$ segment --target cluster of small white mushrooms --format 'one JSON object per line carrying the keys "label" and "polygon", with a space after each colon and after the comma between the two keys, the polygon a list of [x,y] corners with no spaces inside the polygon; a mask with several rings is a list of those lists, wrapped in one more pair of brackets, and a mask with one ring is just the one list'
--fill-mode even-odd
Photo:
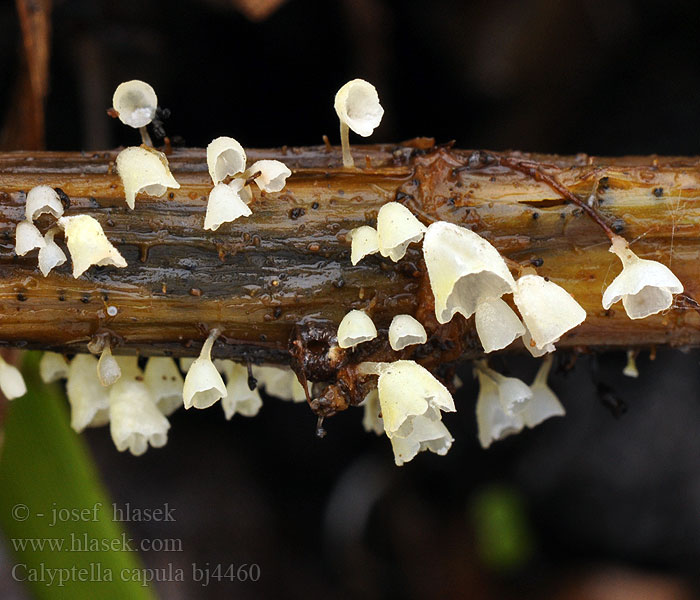
{"label": "cluster of small white mushrooms", "polygon": [[[566,290],[530,267],[519,267],[516,280],[502,255],[489,241],[467,228],[439,220],[426,227],[403,204],[389,201],[377,212],[376,228],[366,223],[348,232],[353,267],[372,253],[396,262],[404,258],[410,245],[421,242],[438,323],[446,324],[458,313],[467,319],[474,315],[474,326],[486,354],[503,349],[519,339],[534,357],[545,357],[531,386],[492,370],[484,359],[475,363],[474,372],[481,385],[476,407],[479,443],[486,449],[493,442],[566,412],[547,384],[555,345],[563,335],[584,321],[587,313]],[[166,443],[170,416],[177,408],[207,408],[220,401],[226,418],[257,415],[263,403],[258,389],[286,401],[303,402],[312,389],[305,390],[290,368],[244,365],[210,356],[220,331],[212,329],[197,359],[180,359],[149,357],[141,369],[137,356],[113,356],[108,340],[90,349],[101,357],[81,353],[70,360],[49,351],[43,354],[39,372],[45,383],[65,379],[72,426],[76,431],[108,424],[117,449],[137,455]],[[362,375],[377,377],[377,386],[364,398],[364,429],[389,437],[397,465],[403,465],[424,450],[446,455],[454,440],[442,420],[442,412],[455,412],[454,400],[445,385],[414,360],[399,359],[392,362],[365,362],[358,365]],[[81,277],[92,265],[126,267],[126,261],[106,237],[100,223],[89,215],[63,216],[64,206],[57,190],[42,184],[26,194],[25,219],[16,227],[16,252],[19,257],[38,249],[38,265],[44,277],[68,260],[54,238],[61,231],[72,260],[73,278]],[[280,160],[260,160],[247,167],[246,151],[234,138],[221,136],[207,146],[207,167],[213,183],[203,227],[214,232],[223,224],[252,215],[253,181],[263,195],[282,191],[291,172]],[[181,186],[172,175],[166,155],[153,148],[147,128],[158,112],[156,91],[145,82],[135,80],[119,84],[114,94],[112,112],[125,124],[139,130],[143,145],[123,149],[115,159],[128,207],[133,210],[139,193],[158,198]],[[611,251],[619,257],[624,268],[604,292],[602,302],[604,309],[621,300],[630,319],[639,319],[668,309],[684,286],[662,263],[638,258],[621,236],[611,235]],[[340,87],[333,103],[340,121],[343,167],[355,167],[349,144],[349,130],[367,138],[380,123],[384,112],[374,86],[357,78]],[[338,346],[352,353],[358,345],[378,338],[378,331],[367,311],[350,310],[336,330]],[[397,353],[428,342],[427,330],[413,315],[395,315],[387,332],[390,348]],[[0,389],[9,400],[23,395],[27,391],[19,370],[0,358]],[[631,377],[639,376],[631,350],[624,373]],[[53,221],[42,235],[35,222],[44,213]]]}
{"label": "cluster of small white mushrooms", "polygon": [[[396,262],[404,257],[410,244],[422,241],[422,250],[434,299],[436,320],[441,324],[447,323],[458,313],[468,320],[473,314],[476,331],[486,354],[509,347],[518,338],[533,356],[541,357],[555,351],[555,345],[565,333],[582,323],[586,317],[586,312],[566,290],[531,267],[519,267],[516,280],[498,250],[485,239],[469,229],[438,220],[426,228],[404,205],[391,201],[380,208],[375,228],[366,224],[349,231],[352,264],[356,265],[367,256],[378,253]],[[433,376],[413,361],[400,360],[394,363],[362,364],[365,373],[379,376],[378,388],[365,398],[364,429],[380,434],[383,430],[391,441],[397,466],[406,462],[425,449],[442,454],[448,451],[452,441],[431,401],[435,394],[425,393],[419,402],[414,395],[423,393],[423,383]],[[547,355],[531,387],[516,378],[502,376],[480,360],[474,368],[481,389],[476,408],[479,441],[483,447],[528,427],[532,428],[550,417],[564,415],[564,408],[546,384],[553,358]],[[636,257],[622,236],[613,236],[611,249],[623,262],[623,270],[604,292],[602,303],[605,310],[620,299],[630,319],[638,319],[666,310],[672,305],[674,295],[684,291],[680,282],[664,264]],[[377,337],[377,330],[369,315],[360,310],[352,310],[341,321],[337,334],[339,347],[352,349]],[[410,315],[398,315],[389,327],[390,347],[397,352],[410,344],[424,344],[428,339],[423,325]],[[400,363],[403,383],[393,388],[382,384],[382,377]],[[633,354],[629,353],[625,375],[638,376]],[[424,422],[415,423],[415,414],[427,415],[434,428],[427,428]],[[512,304],[502,299],[506,294],[512,294]],[[386,419],[386,410],[391,410],[390,426]]]}
{"label": "cluster of small white mushrooms", "polygon": [[263,193],[272,193],[281,191],[292,171],[281,161],[273,160],[261,160],[254,163],[246,170],[247,157],[244,149],[239,142],[230,137],[222,136],[213,140],[207,147],[207,165],[214,187],[210,193],[204,225],[204,229],[215,231],[224,223],[233,221],[240,217],[249,217],[252,213],[249,205],[254,197],[249,182],[252,178]]}

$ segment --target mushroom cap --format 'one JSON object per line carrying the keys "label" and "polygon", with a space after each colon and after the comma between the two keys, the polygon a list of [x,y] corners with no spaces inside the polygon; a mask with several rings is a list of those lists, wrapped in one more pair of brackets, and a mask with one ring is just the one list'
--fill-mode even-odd
{"label": "mushroom cap", "polygon": [[119,84],[113,95],[113,108],[118,114],[120,121],[125,124],[134,128],[139,128],[148,125],[154,118],[158,102],[156,94],[153,88],[147,83],[140,80],[132,80]]}
{"label": "mushroom cap", "polygon": [[339,89],[335,97],[334,107],[341,122],[348,126],[351,130],[363,137],[367,137],[371,135],[376,127],[380,124],[384,111],[380,103],[376,88],[367,81],[360,79],[355,79],[348,82]]}
{"label": "mushroom cap", "polygon": [[233,138],[226,136],[220,136],[208,144],[207,149],[207,163],[209,172],[214,184],[218,184],[228,176],[233,176],[243,172],[246,167],[246,163],[247,159],[245,151],[241,144]]}

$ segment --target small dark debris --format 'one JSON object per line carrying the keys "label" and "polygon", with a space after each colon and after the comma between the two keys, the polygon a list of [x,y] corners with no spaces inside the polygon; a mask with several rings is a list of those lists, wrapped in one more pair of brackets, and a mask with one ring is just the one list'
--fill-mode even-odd
{"label": "small dark debris", "polygon": [[27,299],[26,295],[22,293],[18,293],[17,296],[17,300],[21,302],[23,302],[27,300]]}
{"label": "small dark debris", "polygon": [[413,199],[413,196],[404,192],[400,190],[396,192],[395,199],[396,202],[400,202],[406,198]]}
{"label": "small dark debris", "polygon": [[343,287],[344,287],[345,283],[344,279],[341,278],[336,281],[334,281],[332,285],[337,288],[339,289]]}
{"label": "small dark debris", "polygon": [[456,201],[455,197],[450,197],[449,199],[448,197],[447,204],[450,206],[454,206]]}
{"label": "small dark debris", "polygon": [[417,179],[413,179],[412,182],[411,182],[414,187],[419,187],[420,185],[420,181]]}
{"label": "small dark debris", "polygon": [[282,314],[282,310],[281,307],[276,307],[274,310],[273,315],[275,319],[276,319],[280,318]]}
{"label": "small dark debris", "polygon": [[106,224],[110,227],[114,227],[115,223],[114,222],[111,218],[108,218],[106,222]]}
{"label": "small dark debris", "polygon": [[314,210],[318,209],[319,205],[319,203],[317,202],[313,202],[311,206],[312,209]]}
{"label": "small dark debris", "polygon": [[532,259],[531,258],[530,262],[533,266],[538,268],[542,266],[544,264],[544,260],[540,257],[537,257]]}
{"label": "small dark debris", "polygon": [[90,298],[89,294],[86,294],[81,297],[81,302],[86,304],[90,302]]}
{"label": "small dark debris", "polygon": [[654,188],[652,193],[655,197],[659,198],[663,196],[663,188],[661,187],[656,187],[658,188]]}
{"label": "small dark debris", "polygon": [[296,207],[289,210],[289,218],[293,220],[297,219],[305,214],[305,209],[301,207]]}
{"label": "small dark debris", "polygon": [[189,292],[191,296],[199,297],[203,294],[202,293],[201,289],[197,288],[191,288]]}
{"label": "small dark debris", "polygon": [[625,223],[623,219],[617,218],[619,219],[615,219],[611,225],[611,229],[612,229],[614,233],[620,233],[624,230],[625,226]]}
{"label": "small dark debris", "polygon": [[66,300],[64,293],[60,293],[58,297],[58,300],[62,302]]}
{"label": "small dark debris", "polygon": [[599,190],[607,190],[609,187],[609,177],[605,177],[601,178],[598,183],[598,186]]}
{"label": "small dark debris", "polygon": [[259,339],[260,337],[260,341],[265,342],[267,341],[267,337],[266,334],[260,334]]}
{"label": "small dark debris", "polygon": [[533,212],[532,215],[533,220],[535,220],[539,219],[540,215],[541,214],[537,212]]}
{"label": "small dark debris", "polygon": [[619,418],[627,412],[628,406],[626,402],[620,397],[618,395],[612,387],[600,381],[597,385],[597,394],[599,399],[604,406],[609,409],[611,413],[615,418]]}
{"label": "small dark debris", "polygon": [[60,187],[57,187],[53,189],[58,195],[64,208],[65,209],[66,209],[70,208],[71,202],[69,197],[68,196]]}

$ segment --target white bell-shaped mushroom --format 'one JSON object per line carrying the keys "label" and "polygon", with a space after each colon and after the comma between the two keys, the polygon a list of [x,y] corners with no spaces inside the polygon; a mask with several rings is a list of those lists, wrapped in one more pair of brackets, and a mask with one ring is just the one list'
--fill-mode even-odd
{"label": "white bell-shaped mushroom", "polygon": [[426,228],[405,206],[396,202],[389,202],[380,208],[377,218],[377,238],[379,250],[382,256],[391,258],[392,261],[397,262],[404,256],[410,243],[418,242],[423,238]]}
{"label": "white bell-shaped mushroom", "polygon": [[168,188],[179,189],[180,185],[175,179],[170,171],[167,157],[161,152],[146,146],[124,148],[116,158],[116,166],[124,187],[125,199],[129,208],[133,209],[135,205],[136,194],[143,193],[155,197],[161,197],[166,193]]}
{"label": "white bell-shaped mushroom", "polygon": [[127,266],[127,262],[113,245],[109,242],[99,222],[89,215],[79,215],[75,216],[61,217],[58,221],[58,225],[64,230],[67,246],[72,259],[73,273],[74,278],[78,278],[93,265],[103,266],[110,265],[122,268]]}
{"label": "white bell-shaped mushroom", "polygon": [[224,370],[227,380],[227,395],[222,401],[222,407],[224,411],[226,420],[230,420],[237,413],[247,417],[252,417],[257,415],[262,405],[262,400],[257,389],[251,390],[248,384],[248,371],[246,366],[227,360],[224,364]]}
{"label": "white bell-shaped mushroom", "polygon": [[207,147],[207,164],[210,175],[215,185],[221,182],[228,176],[232,176],[241,173],[245,170],[247,158],[245,151],[239,142],[232,138],[224,135],[213,140]]}
{"label": "white bell-shaped mushroom", "polygon": [[148,388],[143,382],[131,377],[123,377],[112,386],[109,391],[109,407],[110,429],[111,436],[118,451],[122,452],[128,449],[133,456],[139,456],[145,453],[149,445],[158,449],[167,443],[167,433],[170,427],[168,420],[158,409],[152,398]]}
{"label": "white bell-shaped mushroom", "polygon": [[376,88],[371,84],[361,79],[354,79],[342,86],[335,95],[334,107],[340,121],[340,131],[343,156],[343,163],[345,167],[353,167],[354,163],[349,146],[349,128],[362,137],[369,137],[380,123],[383,116],[384,110],[380,103]]}
{"label": "white bell-shaped mushroom", "polygon": [[69,369],[69,364],[64,355],[57,353],[48,351],[43,353],[39,363],[39,371],[41,379],[45,383],[51,383],[68,377]]}
{"label": "white bell-shaped mushroom", "polygon": [[38,259],[38,266],[44,277],[48,276],[52,269],[63,264],[67,261],[67,257],[63,251],[54,240],[55,234],[59,231],[59,227],[51,227],[44,236],[45,245],[39,250]]}
{"label": "white bell-shaped mushroom", "polygon": [[193,407],[200,409],[208,408],[222,398],[227,396],[226,387],[222,378],[211,359],[211,351],[219,332],[214,329],[205,342],[198,358],[193,362],[188,371],[184,382],[183,393],[184,406],[187,410]]}
{"label": "white bell-shaped mushroom", "polygon": [[623,267],[622,271],[605,290],[602,301],[603,308],[607,309],[621,299],[625,310],[630,319],[641,319],[668,309],[673,301],[673,295],[683,292],[683,285],[668,267],[656,261],[641,259],[630,249],[626,240],[616,235],[609,251],[616,254],[621,260]]}
{"label": "white bell-shaped mushroom", "polygon": [[52,215],[56,218],[63,216],[64,207],[57,192],[48,185],[40,185],[31,189],[27,195],[25,206],[25,211],[26,219],[32,222],[41,215],[47,213]]}
{"label": "white bell-shaped mushroom", "polygon": [[211,192],[210,192],[204,224],[204,229],[216,231],[221,224],[233,221],[240,217],[246,217],[251,215],[252,211],[240,196],[240,192],[245,184],[245,180],[241,179],[235,179],[228,184],[220,183],[215,185]]}
{"label": "white bell-shaped mushroom", "polygon": [[566,290],[553,282],[537,275],[525,274],[517,280],[513,298],[527,328],[538,349],[544,349],[547,345],[555,342],[565,333],[582,323],[586,317],[586,312]]}
{"label": "white bell-shaped mushroom", "polygon": [[149,389],[151,396],[157,407],[163,415],[168,416],[183,405],[183,389],[184,381],[176,363],[172,357],[152,357],[148,360],[144,373],[144,382]]}
{"label": "white bell-shaped mushroom", "polygon": [[454,402],[450,393],[431,373],[413,361],[401,360],[391,363],[382,363],[375,365],[379,374],[378,395],[385,432],[391,440],[397,466],[401,466],[415,457],[417,453],[426,450],[442,455],[446,454],[454,440],[445,426],[441,422],[441,411],[455,412]]}
{"label": "white bell-shaped mushroom", "polygon": [[404,314],[394,316],[390,325],[388,335],[391,348],[396,351],[402,350],[407,346],[426,343],[427,339],[427,334],[422,324],[410,315]]}
{"label": "white bell-shaped mushroom", "polygon": [[285,368],[269,366],[259,366],[253,368],[253,374],[257,381],[258,388],[263,389],[270,396],[286,401],[291,401],[297,403],[306,402],[306,395],[303,387],[299,381],[298,378],[291,368]]}
{"label": "white bell-shaped mushroom", "polygon": [[478,378],[480,387],[476,407],[476,416],[479,442],[484,449],[490,447],[491,443],[520,432],[525,425],[520,414],[506,412],[503,408],[498,383],[483,370],[478,368],[475,371]]}
{"label": "white bell-shaped mushroom", "polygon": [[525,334],[525,328],[519,318],[506,302],[499,297],[486,297],[478,304],[475,314],[475,324],[477,333],[486,353],[502,349],[509,345],[517,338]]}
{"label": "white bell-shaped mushroom", "polygon": [[362,226],[348,231],[348,237],[351,241],[351,262],[353,266],[362,260],[365,256],[379,252],[378,237],[377,230],[370,226]]}
{"label": "white bell-shaped mushroom", "polygon": [[121,376],[121,370],[118,363],[112,354],[110,346],[107,344],[102,351],[97,366],[97,372],[99,380],[104,387],[108,387],[115,383]]}
{"label": "white bell-shaped mushroom", "polygon": [[283,162],[276,160],[259,160],[252,164],[246,172],[247,177],[259,172],[261,174],[254,179],[260,190],[270,193],[281,191],[284,187],[287,179],[291,175],[291,171]]}
{"label": "white bell-shaped mushroom", "polygon": [[553,360],[551,353],[542,362],[540,367],[530,388],[532,392],[532,398],[525,402],[523,407],[519,414],[523,421],[528,427],[533,428],[549,418],[556,416],[564,416],[566,411],[555,394],[548,386],[547,381]]}
{"label": "white bell-shaped mushroom", "polygon": [[46,243],[38,228],[30,221],[25,220],[17,224],[16,229],[16,234],[15,253],[19,256],[23,256],[29,252],[37,248],[41,248],[45,247]]}
{"label": "white bell-shaped mushroom", "polygon": [[97,374],[97,359],[89,354],[77,354],[70,363],[66,386],[66,392],[71,408],[71,426],[78,434],[87,427],[97,427],[106,424],[109,420],[109,391],[101,383]]}
{"label": "white bell-shaped mushroom", "polygon": [[378,390],[375,388],[368,393],[361,404],[363,408],[363,418],[362,422],[364,430],[367,432],[373,432],[377,435],[384,433],[384,427],[383,420],[381,416],[381,408],[379,402]]}
{"label": "white bell-shaped mushroom", "polygon": [[636,351],[632,350],[627,350],[627,362],[622,372],[626,376],[632,378],[639,378],[639,371],[636,364]]}
{"label": "white bell-shaped mushroom", "polygon": [[435,298],[435,312],[438,322],[442,324],[449,322],[458,311],[467,319],[475,312],[480,302],[487,298],[498,297],[513,290],[515,283],[508,267],[496,248],[477,234],[468,229],[443,221],[439,221],[430,225],[426,232],[423,244],[423,252],[433,294]]}
{"label": "white bell-shaped mushroom", "polygon": [[338,344],[340,348],[353,348],[359,344],[369,341],[377,337],[377,331],[375,326],[370,317],[364,311],[358,310],[350,310],[344,317],[339,325],[337,334]]}
{"label": "white bell-shaped mushroom", "polygon": [[26,385],[23,376],[17,367],[8,363],[0,355],[0,389],[5,397],[10,400],[23,396],[27,391]]}
{"label": "white bell-shaped mushroom", "polygon": [[158,102],[156,94],[154,90],[148,83],[138,80],[131,80],[120,84],[116,89],[113,95],[113,107],[122,123],[134,128],[139,128],[144,127],[152,121],[155,115]]}
{"label": "white bell-shaped mushroom", "polygon": [[492,380],[497,387],[498,397],[504,412],[511,414],[518,412],[524,407],[526,402],[532,398],[532,390],[524,382],[517,378],[505,376],[488,367],[485,361],[479,361],[475,363],[475,368],[478,374],[484,375]]}

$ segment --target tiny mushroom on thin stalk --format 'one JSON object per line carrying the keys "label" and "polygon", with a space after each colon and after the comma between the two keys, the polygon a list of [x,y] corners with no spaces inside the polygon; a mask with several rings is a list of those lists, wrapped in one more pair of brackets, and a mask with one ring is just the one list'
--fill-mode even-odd
{"label": "tiny mushroom on thin stalk", "polygon": [[97,366],[98,377],[101,383],[104,387],[108,387],[115,383],[121,376],[121,370],[118,363],[112,354],[110,344],[105,344],[100,356]]}
{"label": "tiny mushroom on thin stalk", "polygon": [[0,389],[7,399],[10,400],[23,396],[27,391],[26,385],[23,376],[17,367],[6,362],[4,358],[0,355]]}
{"label": "tiny mushroom on thin stalk", "polygon": [[109,389],[109,409],[110,433],[117,450],[121,452],[128,449],[134,456],[139,456],[146,452],[149,446],[159,448],[165,445],[167,441],[167,433],[170,427],[170,423],[157,407],[140,371],[136,373],[126,373],[113,385]]}
{"label": "tiny mushroom on thin stalk", "polygon": [[530,386],[533,395],[531,399],[526,402],[519,414],[527,427],[533,428],[549,418],[556,416],[563,416],[567,413],[559,400],[552,390],[548,386],[547,381],[553,362],[553,356],[550,354],[543,359],[533,382]]}
{"label": "tiny mushroom on thin stalk", "polygon": [[303,387],[292,369],[288,367],[284,368],[271,366],[257,366],[252,369],[255,379],[256,377],[258,387],[264,390],[267,395],[286,401],[291,401],[295,403],[306,402],[306,394]]}
{"label": "tiny mushroom on thin stalk", "polygon": [[157,407],[163,415],[168,416],[183,405],[183,378],[173,358],[167,357],[150,357],[147,362],[144,373],[144,382],[148,388]]}
{"label": "tiny mushroom on thin stalk", "polygon": [[422,324],[409,314],[401,314],[393,317],[392,321],[390,325],[388,335],[391,348],[396,351],[399,351],[410,345],[423,344],[427,342],[427,334]]}
{"label": "tiny mushroom on thin stalk", "polygon": [[364,311],[358,310],[350,310],[344,317],[339,325],[337,333],[338,344],[340,348],[350,348],[354,349],[357,345],[371,340],[377,338],[377,331],[375,326],[370,317]]}
{"label": "tiny mushroom on thin stalk", "polygon": [[246,177],[251,177],[256,174],[260,174],[253,180],[262,192],[272,193],[281,191],[285,186],[287,178],[291,175],[291,171],[285,164],[280,161],[274,160],[259,160],[252,165],[246,172]]}
{"label": "tiny mushroom on thin stalk", "polygon": [[391,258],[392,261],[397,262],[404,256],[410,243],[418,242],[423,238],[426,228],[405,206],[396,202],[389,202],[380,208],[377,218],[377,234],[379,251],[382,256]]}
{"label": "tiny mushroom on thin stalk", "polygon": [[498,382],[488,375],[485,370],[477,367],[475,373],[479,381],[479,391],[475,408],[478,434],[478,438],[482,448],[487,449],[492,442],[500,440],[510,435],[518,433],[523,429],[524,423],[518,414],[514,414],[504,410],[500,395]]}
{"label": "tiny mushroom on thin stalk", "polygon": [[499,298],[504,294],[512,292],[515,282],[504,260],[496,248],[480,236],[468,229],[443,221],[439,221],[430,225],[427,229],[423,243],[423,253],[435,302],[435,312],[438,322],[442,324],[449,322],[457,311],[467,319],[476,311],[480,303],[489,298]]}
{"label": "tiny mushroom on thin stalk", "polygon": [[63,215],[64,207],[58,194],[54,189],[47,185],[40,185],[31,189],[27,195],[25,206],[25,215],[27,220],[32,222],[42,214],[50,214],[57,219]]}
{"label": "tiny mushroom on thin stalk", "polygon": [[623,266],[623,270],[606,289],[603,295],[602,302],[603,308],[607,310],[613,304],[621,300],[629,319],[641,319],[668,309],[673,301],[673,295],[683,293],[683,285],[668,267],[659,262],[640,258],[630,249],[627,241],[619,236],[614,236],[609,251],[617,255]]}
{"label": "tiny mushroom on thin stalk", "polygon": [[42,356],[39,363],[39,371],[41,379],[45,383],[51,383],[68,377],[69,370],[70,366],[65,356],[56,352],[45,351]]}
{"label": "tiny mushroom on thin stalk", "polygon": [[214,343],[220,332],[214,328],[204,343],[199,356],[191,365],[185,378],[183,390],[183,399],[185,408],[189,409],[193,407],[200,409],[208,408],[227,395],[226,387],[222,378],[211,359],[211,351]]}
{"label": "tiny mushroom on thin stalk", "polygon": [[[454,440],[442,421],[441,411],[455,412],[455,408],[451,393],[428,370],[413,361],[407,360],[401,360],[390,363],[360,363],[359,368],[360,373],[379,375],[377,390],[384,429],[391,442],[397,467],[413,459],[420,452],[428,450],[442,456],[448,452]],[[373,429],[377,423],[371,423]]]}
{"label": "tiny mushroom on thin stalk", "polygon": [[349,134],[350,129],[362,137],[369,137],[380,123],[384,112],[383,108],[380,103],[376,88],[371,84],[361,79],[354,79],[342,86],[336,94],[334,104],[335,110],[340,121],[340,130],[343,164],[347,168],[354,167],[354,161],[350,151]]}
{"label": "tiny mushroom on thin stalk", "polygon": [[113,95],[113,108],[121,122],[133,128],[139,129],[144,145],[153,146],[146,128],[152,121],[155,116],[158,103],[157,96],[153,88],[147,83],[140,80],[131,80],[118,85]]}
{"label": "tiny mushroom on thin stalk", "polygon": [[224,411],[226,420],[230,420],[236,413],[248,417],[256,416],[262,406],[262,400],[257,389],[251,390],[248,383],[248,369],[244,366],[227,359],[224,363],[224,373],[227,379],[227,396],[222,399],[222,407]]}
{"label": "tiny mushroom on thin stalk", "polygon": [[226,177],[236,175],[245,171],[247,158],[245,151],[241,144],[233,138],[226,136],[221,136],[209,143],[206,150],[208,170],[211,177],[215,185],[223,181]]}
{"label": "tiny mushroom on thin stalk", "polygon": [[241,179],[235,179],[228,184],[217,183],[210,193],[204,223],[204,229],[215,231],[224,223],[233,221],[240,217],[246,217],[251,215],[252,211],[241,197],[240,193],[246,182]]}
{"label": "tiny mushroom on thin stalk", "polygon": [[104,266],[109,264],[123,269],[128,263],[107,238],[99,222],[89,215],[75,215],[77,216],[61,217],[58,221],[58,225],[64,230],[67,245],[72,261],[74,278],[78,278],[93,265]]}
{"label": "tiny mushroom on thin stalk", "polygon": [[44,236],[45,246],[39,249],[38,260],[38,266],[44,277],[48,276],[52,269],[63,264],[67,261],[67,257],[63,251],[54,240],[55,234],[59,232],[61,228],[55,227],[51,227]]}
{"label": "tiny mushroom on thin stalk", "polygon": [[497,296],[485,298],[478,304],[475,314],[475,325],[477,333],[486,353],[502,349],[509,345],[516,339],[524,335],[526,330],[520,319],[505,301]]}
{"label": "tiny mushroom on thin stalk", "polygon": [[529,333],[538,350],[542,350],[559,340],[562,335],[582,323],[586,318],[586,312],[570,294],[562,287],[538,275],[530,274],[525,274],[518,279],[515,286],[513,297]]}
{"label": "tiny mushroom on thin stalk", "polygon": [[105,425],[109,420],[109,390],[103,386],[99,379],[97,369],[98,361],[94,356],[87,354],[77,354],[70,363],[66,386],[66,392],[71,408],[71,426],[78,434],[87,427],[95,427]]}
{"label": "tiny mushroom on thin stalk", "polygon": [[166,193],[168,188],[179,189],[180,185],[172,175],[167,158],[164,153],[143,145],[136,147],[127,147],[119,153],[116,159],[116,167],[123,184],[125,195],[125,199],[129,208],[134,209],[136,194],[143,193],[155,197],[161,197]]}
{"label": "tiny mushroom on thin stalk", "polygon": [[35,249],[40,249],[45,247],[46,243],[38,228],[29,220],[18,222],[16,229],[15,252],[18,256],[22,256]]}
{"label": "tiny mushroom on thin stalk", "polygon": [[365,225],[348,231],[348,237],[351,241],[351,262],[353,266],[357,265],[364,257],[379,252],[378,237],[377,230],[370,226]]}

